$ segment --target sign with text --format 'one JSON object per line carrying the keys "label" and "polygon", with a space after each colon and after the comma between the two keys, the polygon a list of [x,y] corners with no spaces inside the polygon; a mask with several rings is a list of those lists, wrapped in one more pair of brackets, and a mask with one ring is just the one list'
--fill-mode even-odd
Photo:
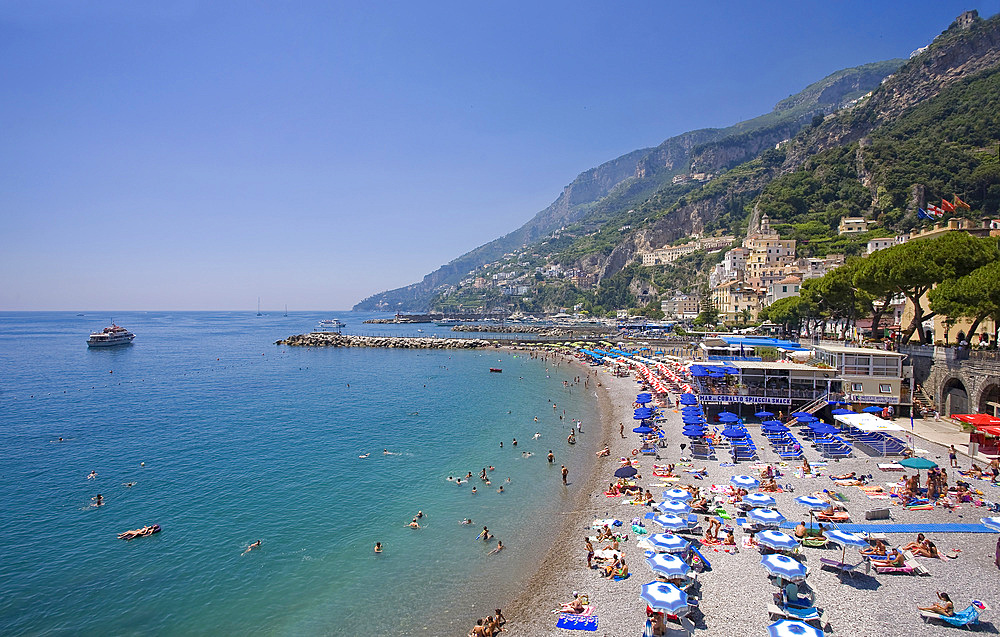
{"label": "sign with text", "polygon": [[706,404],[725,404],[729,403],[748,404],[762,404],[785,405],[791,405],[791,399],[787,398],[767,397],[736,395],[698,395],[699,402]]}
{"label": "sign with text", "polygon": [[847,394],[846,399],[850,402],[863,403],[892,404],[894,405],[899,403],[899,398],[895,396],[875,396],[863,395]]}

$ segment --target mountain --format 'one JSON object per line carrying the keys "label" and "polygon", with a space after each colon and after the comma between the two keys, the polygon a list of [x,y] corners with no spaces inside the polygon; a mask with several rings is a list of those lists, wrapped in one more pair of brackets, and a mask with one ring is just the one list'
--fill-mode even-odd
{"label": "mountain", "polygon": [[[869,92],[901,65],[904,60],[890,60],[838,71],[779,102],[770,113],[724,128],[694,130],[668,139],[656,147],[636,150],[582,173],[568,185],[553,203],[515,231],[468,252],[427,275],[418,283],[373,295],[354,305],[359,310],[426,311],[436,296],[449,292],[474,270],[541,241],[563,228],[576,224],[585,233],[602,231],[608,223],[627,222],[629,212],[662,192],[683,194],[696,186],[706,175],[730,169],[792,137],[817,116],[837,111]],[[672,182],[679,177],[684,178],[679,186]],[[697,180],[686,179],[693,174]]]}

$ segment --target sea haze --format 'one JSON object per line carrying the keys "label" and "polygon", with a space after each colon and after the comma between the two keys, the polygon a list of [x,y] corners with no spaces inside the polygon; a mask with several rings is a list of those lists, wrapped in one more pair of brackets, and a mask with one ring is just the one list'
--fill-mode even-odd
{"label": "sea haze", "polygon": [[[560,463],[574,471],[591,463],[598,429],[594,393],[570,382],[580,370],[497,351],[291,348],[272,344],[280,338],[312,330],[320,318],[341,317],[349,332],[422,335],[448,332],[436,326],[363,326],[361,313],[289,313],[114,313],[114,321],[138,334],[132,346],[88,350],[86,335],[111,323],[111,314],[0,313],[0,449],[0,488],[8,496],[0,537],[0,634],[465,634],[475,620],[511,598],[545,553],[560,505],[568,497],[559,477]],[[492,465],[489,488],[477,479],[461,487],[447,479]],[[116,539],[117,532],[157,523],[163,532],[128,542]],[[485,523],[509,548],[499,555],[487,554],[496,545],[473,539]],[[572,418],[585,421],[580,445],[566,445]],[[426,514],[419,531],[404,527],[419,509]],[[261,539],[262,548],[241,557],[246,545]],[[104,496],[104,507],[88,506],[98,492]],[[375,540],[386,546],[382,555],[372,553]],[[544,461],[549,448],[556,453],[554,465]]]}

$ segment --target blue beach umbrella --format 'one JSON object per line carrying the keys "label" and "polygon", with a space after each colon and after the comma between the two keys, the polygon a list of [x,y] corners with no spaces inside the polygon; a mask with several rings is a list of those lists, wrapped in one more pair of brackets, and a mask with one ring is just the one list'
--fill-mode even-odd
{"label": "blue beach umbrella", "polygon": [[721,434],[728,438],[742,438],[747,436],[746,430],[739,428],[730,426],[722,430]]}
{"label": "blue beach umbrella", "polygon": [[806,495],[808,496],[800,496],[795,498],[795,502],[812,510],[821,510],[827,508],[828,502],[816,496]]}
{"label": "blue beach umbrella", "polygon": [[726,423],[736,423],[740,421],[739,417],[734,414],[720,414],[718,417],[719,422]]}
{"label": "blue beach umbrella", "polygon": [[653,507],[662,512],[677,515],[688,514],[691,510],[691,506],[687,503],[675,500],[666,500],[657,504]]}
{"label": "blue beach umbrella", "polygon": [[682,415],[682,423],[704,423],[706,418],[702,415],[689,414],[691,415]]}
{"label": "blue beach umbrella", "polygon": [[646,407],[641,408],[634,409],[634,415],[638,416],[647,417],[651,416],[653,413],[653,409]]}
{"label": "blue beach umbrella", "polygon": [[689,418],[691,417],[704,418],[704,413],[700,408],[694,407],[686,407],[681,409],[682,418]]}
{"label": "blue beach umbrella", "polygon": [[827,401],[827,404],[831,406],[845,406],[850,405],[850,402],[846,401],[838,400],[833,400],[831,401]]}
{"label": "blue beach umbrella", "polygon": [[779,424],[768,425],[766,424],[761,427],[762,431],[772,433],[779,433],[791,431],[788,427],[779,423]]}
{"label": "blue beach umbrella", "polygon": [[704,429],[700,430],[694,430],[690,431],[686,430],[682,432],[682,435],[689,438],[702,438],[706,435],[706,431]]}
{"label": "blue beach umbrella", "polygon": [[799,411],[795,412],[793,412],[790,414],[792,417],[800,419],[804,417],[811,417],[814,415],[809,412]]}
{"label": "blue beach umbrella", "polygon": [[782,619],[768,626],[768,637],[824,637],[824,632],[817,628],[811,625],[799,620]]}
{"label": "blue beach umbrella", "polygon": [[875,414],[880,413],[882,412],[882,408],[873,405],[865,408],[862,411],[866,413],[870,413]]}
{"label": "blue beach umbrella", "polygon": [[651,394],[647,392],[643,392],[636,395],[636,402],[641,403],[646,403],[651,402],[652,398]]}
{"label": "blue beach umbrella", "polygon": [[675,531],[689,528],[688,521],[673,514],[664,514],[653,517],[652,521],[665,529]]}
{"label": "blue beach umbrella", "polygon": [[838,409],[833,409],[831,412],[832,415],[841,415],[853,413],[852,410],[841,408],[836,408]]}
{"label": "blue beach umbrella", "polygon": [[761,423],[762,427],[765,426],[776,426],[780,425],[783,426],[783,423],[781,421],[774,419],[776,420],[766,420]]}
{"label": "blue beach umbrella", "polygon": [[776,501],[772,496],[764,493],[754,492],[756,493],[751,493],[743,497],[743,501],[748,503],[756,507],[770,507],[775,505]]}
{"label": "blue beach umbrella", "polygon": [[757,534],[756,538],[759,544],[775,550],[791,550],[798,546],[799,542],[794,538],[782,532],[770,529],[766,529]]}
{"label": "blue beach umbrella", "polygon": [[685,539],[677,535],[670,533],[659,533],[648,536],[645,541],[655,552],[676,553],[684,553],[690,546],[689,542]]}
{"label": "blue beach umbrella", "polygon": [[748,518],[763,525],[770,526],[777,526],[787,518],[776,510],[767,508],[754,508],[747,515]]}
{"label": "blue beach umbrella", "polygon": [[662,497],[667,499],[683,502],[691,501],[692,497],[691,493],[685,489],[674,488],[662,492]]}
{"label": "blue beach umbrella", "polygon": [[653,610],[674,614],[687,614],[688,600],[687,593],[681,590],[672,584],[655,581],[642,585],[640,596]]}
{"label": "blue beach umbrella", "polygon": [[680,398],[681,404],[688,405],[694,405],[698,404],[697,398],[694,394],[690,393],[682,394]]}
{"label": "blue beach umbrella", "polygon": [[760,419],[773,417],[775,415],[771,412],[765,411],[759,411],[754,414],[755,416],[756,417]]}
{"label": "blue beach umbrella", "polygon": [[730,483],[736,486],[748,489],[754,488],[759,485],[759,480],[747,475],[735,475],[730,478]]}
{"label": "blue beach umbrella", "polygon": [[668,578],[688,576],[687,575],[692,569],[685,561],[673,554],[663,552],[646,559],[646,563],[651,567],[653,571]]}
{"label": "blue beach umbrella", "polygon": [[614,476],[620,478],[630,478],[635,476],[638,472],[634,467],[629,465],[630,466],[625,466],[618,469],[614,472]]}
{"label": "blue beach umbrella", "polygon": [[636,427],[631,430],[635,433],[643,434],[647,434],[653,432],[654,430],[647,426],[643,425],[643,426]]}
{"label": "blue beach umbrella", "polygon": [[703,423],[689,423],[684,425],[682,431],[686,432],[691,431],[697,431],[704,432],[706,429]]}
{"label": "blue beach umbrella", "polygon": [[810,415],[802,416],[796,419],[801,423],[807,423],[805,424],[817,422],[819,420],[816,416]]}
{"label": "blue beach umbrella", "polygon": [[811,428],[815,433],[823,435],[840,433],[840,429],[824,423],[819,424],[821,425]]}
{"label": "blue beach umbrella", "polygon": [[981,517],[981,523],[989,529],[995,531],[1000,532],[1000,517]]}
{"label": "blue beach umbrella", "polygon": [[780,554],[770,554],[762,557],[761,564],[773,575],[789,581],[804,580],[808,572],[806,566],[793,558]]}

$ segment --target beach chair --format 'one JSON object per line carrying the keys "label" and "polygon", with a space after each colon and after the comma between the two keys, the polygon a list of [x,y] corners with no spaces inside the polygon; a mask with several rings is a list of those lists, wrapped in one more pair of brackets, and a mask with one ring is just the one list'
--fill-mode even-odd
{"label": "beach chair", "polygon": [[864,568],[866,575],[870,570],[871,566],[869,560],[864,560],[860,563],[856,564],[849,564],[836,559],[822,558],[820,560],[823,566],[832,568],[843,574],[845,573],[853,577],[856,571],[862,567]]}
{"label": "beach chair", "polygon": [[[981,608],[977,607],[977,602],[972,602],[968,607],[961,611],[957,612],[952,616],[941,615],[930,611],[920,611],[921,618],[926,622],[931,619],[937,620],[956,627],[964,628],[977,625]],[[983,604],[979,603],[980,607]]]}
{"label": "beach chair", "polygon": [[926,568],[913,560],[905,560],[903,566],[899,567],[892,566],[890,567],[873,565],[877,573],[882,574],[905,574],[907,575],[920,574],[920,569],[926,572]]}

